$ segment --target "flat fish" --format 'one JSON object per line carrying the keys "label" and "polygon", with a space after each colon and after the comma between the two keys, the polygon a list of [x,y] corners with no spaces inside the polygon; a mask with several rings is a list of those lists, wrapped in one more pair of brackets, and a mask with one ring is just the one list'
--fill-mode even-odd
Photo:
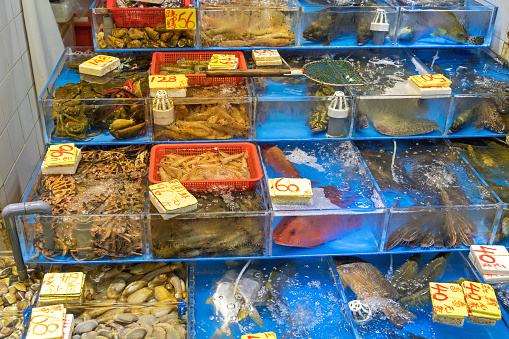
{"label": "flat fish", "polygon": [[373,125],[378,132],[384,135],[393,136],[408,136],[426,134],[432,132],[440,127],[437,123],[431,120],[422,118],[405,118],[397,116],[385,116],[378,118],[373,123]]}

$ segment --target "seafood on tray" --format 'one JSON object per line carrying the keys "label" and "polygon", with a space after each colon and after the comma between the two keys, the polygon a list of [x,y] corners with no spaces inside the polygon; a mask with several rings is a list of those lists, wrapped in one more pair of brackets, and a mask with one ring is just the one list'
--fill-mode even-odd
{"label": "seafood on tray", "polygon": [[[0,308],[1,313],[15,312],[24,310],[31,306],[35,305],[44,274],[45,266],[29,266],[27,270],[28,275],[28,279],[23,282],[19,281],[16,263],[12,257],[0,257],[0,299],[1,303]],[[0,328],[5,325],[0,315]]]}
{"label": "seafood on tray", "polygon": [[110,48],[117,49],[165,48],[186,47],[194,47],[195,43],[195,30],[175,30],[167,29],[164,23],[154,27],[143,27],[139,28],[135,27],[114,27],[111,31],[111,35],[105,35],[104,24],[100,24],[99,31],[96,35],[98,45],[100,49],[106,49]]}
{"label": "seafood on tray", "polygon": [[176,179],[181,181],[196,180],[220,180],[249,179],[251,176],[247,162],[249,155],[247,150],[239,153],[231,154],[218,150],[218,152],[207,152],[197,155],[191,155],[185,156],[171,153],[167,154],[157,163],[158,173],[163,181],[169,181]]}
{"label": "seafood on tray", "polygon": [[[260,255],[264,247],[265,237],[265,227],[266,217],[256,212],[262,211],[264,207],[262,197],[255,191],[231,191],[213,194],[193,193],[198,201],[198,207],[190,218],[173,218],[169,220],[161,220],[153,217],[150,223],[152,238],[152,251],[157,257],[166,258],[182,258],[229,256],[236,257],[241,256]],[[221,212],[239,212],[239,214],[231,213],[227,216],[221,215]],[[251,215],[244,212],[254,212]]]}
{"label": "seafood on tray", "polygon": [[[36,222],[31,230],[31,224],[24,225],[24,231],[31,234],[36,257],[40,254],[51,259],[58,255],[70,255],[76,260],[93,260],[108,256],[116,258],[142,254],[143,246],[142,236],[144,227],[141,221],[131,215],[143,212],[147,185],[145,176],[148,171],[148,153],[145,144],[112,148],[93,147],[82,150],[82,158],[75,175],[41,175],[39,184],[29,199],[44,201],[51,205],[54,222]],[[84,219],[77,216],[94,214],[93,220]],[[121,217],[117,214],[127,214]]]}

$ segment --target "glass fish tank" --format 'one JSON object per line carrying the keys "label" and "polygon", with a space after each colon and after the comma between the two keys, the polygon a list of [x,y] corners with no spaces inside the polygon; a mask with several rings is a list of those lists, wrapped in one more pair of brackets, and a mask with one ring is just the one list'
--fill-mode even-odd
{"label": "glass fish tank", "polygon": [[[374,184],[360,157],[358,150],[351,141],[318,141],[313,143],[292,141],[287,142],[259,143],[267,178],[305,178],[311,181],[312,196],[308,203],[299,204],[292,201],[275,202],[271,197],[274,214],[272,237],[272,257],[290,257],[326,255],[337,253],[364,253],[375,252],[379,247],[384,223],[385,211],[380,193]],[[352,247],[353,242],[356,246]]]}
{"label": "glass fish tank", "polygon": [[399,17],[398,30],[396,34],[397,45],[409,47],[459,47],[490,46],[493,30],[497,7],[485,0],[440,0],[436,1],[424,0],[386,0],[389,2],[399,6]]}
{"label": "glass fish tank", "polygon": [[274,47],[290,47],[297,45],[298,17],[298,8],[294,0],[276,0],[272,1],[260,0],[253,1],[243,0],[232,2],[225,0],[198,0],[200,15],[199,21],[200,31],[200,48],[217,47]]}
{"label": "glass fish tank", "polygon": [[52,215],[31,215],[18,217],[18,226],[22,235],[20,240],[25,262],[30,263],[89,261],[103,261],[123,259],[133,261],[146,259],[146,221],[142,214],[145,210],[147,186],[148,158],[148,148],[144,145],[130,145],[122,147],[92,146],[84,146],[81,150],[81,159],[74,175],[51,174],[45,175],[38,171],[22,202],[43,201],[49,204],[52,210]]}
{"label": "glass fish tank", "polygon": [[[309,339],[344,338],[349,339],[354,337],[349,320],[345,316],[343,306],[326,258],[313,258],[261,260],[254,260],[197,262],[196,269],[195,300],[194,308],[195,314],[195,329],[197,338],[228,337],[239,338],[244,335],[266,332],[274,332],[278,338],[304,338]],[[237,293],[234,293],[234,286],[237,279]]]}
{"label": "glass fish tank", "polygon": [[120,58],[121,63],[119,68],[101,77],[80,74],[78,69],[80,64],[98,55],[91,47],[67,47],[64,52],[55,69],[39,98],[39,106],[42,118],[43,132],[45,143],[63,143],[88,144],[145,143],[150,140],[146,126],[146,122],[149,116],[149,111],[146,99],[148,95],[148,70],[150,69],[151,53],[137,54],[106,54]]}
{"label": "glass fish tank", "polygon": [[363,47],[387,45],[392,46],[395,42],[395,36],[398,19],[398,8],[382,0],[364,0],[360,1],[352,0],[329,1],[325,0],[299,0],[300,8],[300,46],[312,48],[341,47]]}
{"label": "glass fish tank", "polygon": [[[195,9],[194,1],[186,0],[178,0],[166,1],[162,4],[150,3],[141,4],[137,1],[111,0],[95,0],[91,7],[92,32],[94,41],[94,50],[99,51],[111,51],[118,50],[141,51],[149,49],[194,48],[196,44],[196,21],[193,22],[190,12],[173,12],[173,10],[181,11],[183,9]],[[166,9],[169,18],[174,17],[174,23],[166,23]]]}
{"label": "glass fish tank", "polygon": [[392,137],[398,138],[403,137],[422,138],[430,136],[435,137],[443,135],[450,99],[448,95],[439,95],[432,97],[423,97],[407,83],[408,77],[420,74],[429,74],[428,69],[417,57],[406,50],[398,49],[367,49],[363,50],[347,50],[335,51],[334,60],[345,60],[351,62],[363,78],[367,81],[367,85],[352,87],[356,100],[354,107],[352,136],[357,139],[372,139]]}
{"label": "glass fish tank", "polygon": [[420,140],[394,140],[378,141],[356,141],[355,143],[381,191],[384,203],[392,210],[388,223],[387,233],[384,238],[383,250],[400,251],[414,251],[467,249],[472,244],[487,244],[493,231],[493,226],[498,210],[498,199],[457,152],[447,140],[438,139]]}
{"label": "glass fish tank", "polygon": [[491,338],[509,336],[509,330],[502,318],[493,326],[472,323],[465,318],[463,326],[457,327],[432,321],[433,307],[430,295],[429,282],[438,282],[461,283],[465,281],[480,282],[478,275],[474,272],[463,253],[459,252],[441,252],[435,253],[384,255],[356,257],[332,257],[340,290],[344,290],[346,297],[345,304],[357,300],[365,309],[369,309],[369,315],[362,308],[356,308],[349,314],[354,320],[356,329],[359,338],[454,338],[461,332],[461,337],[468,338],[486,337]]}
{"label": "glass fish tank", "polygon": [[509,64],[489,49],[431,49],[429,50],[415,50],[417,56],[435,73],[443,74],[452,81],[451,87],[453,96],[453,101],[450,109],[451,113],[447,125],[447,132],[450,137],[468,137],[495,136],[507,133],[509,124],[509,88],[508,84],[509,78]]}
{"label": "glass fish tank", "polygon": [[269,202],[263,182],[258,182],[252,190],[243,191],[192,192],[198,201],[197,208],[191,212],[185,213],[163,214],[158,213],[154,206],[150,204],[148,217],[149,229],[149,246],[153,259],[175,259],[235,257],[258,257],[270,254],[267,242],[270,225]]}

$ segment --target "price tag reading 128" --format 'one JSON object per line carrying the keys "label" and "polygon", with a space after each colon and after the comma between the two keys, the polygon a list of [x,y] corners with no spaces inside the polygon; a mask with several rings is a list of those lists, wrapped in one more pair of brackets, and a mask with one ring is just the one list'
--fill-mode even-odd
{"label": "price tag reading 128", "polygon": [[273,332],[267,332],[263,333],[251,334],[243,335],[242,334],[241,339],[277,339],[276,334]]}
{"label": "price tag reading 128", "polygon": [[151,75],[149,78],[149,89],[179,89],[186,88],[188,84],[186,75],[181,74],[177,74],[173,75]]}
{"label": "price tag reading 128", "polygon": [[196,29],[196,13],[195,9],[165,9],[165,15],[166,27],[167,29],[180,30],[189,29],[191,30]]}

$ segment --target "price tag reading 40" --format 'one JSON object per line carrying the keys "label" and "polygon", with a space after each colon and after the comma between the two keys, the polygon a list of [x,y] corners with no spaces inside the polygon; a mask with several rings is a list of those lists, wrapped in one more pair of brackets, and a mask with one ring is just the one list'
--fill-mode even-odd
{"label": "price tag reading 40", "polygon": [[46,162],[48,166],[59,166],[74,165],[76,158],[77,150],[72,142],[68,144],[53,145],[49,147],[46,157]]}
{"label": "price tag reading 40", "polygon": [[241,336],[241,339],[277,339],[276,334],[273,332],[263,332],[265,333],[261,333],[244,335]]}
{"label": "price tag reading 40", "polygon": [[189,29],[191,30],[196,29],[196,9],[165,9],[165,15],[166,27],[167,29],[180,30]]}

